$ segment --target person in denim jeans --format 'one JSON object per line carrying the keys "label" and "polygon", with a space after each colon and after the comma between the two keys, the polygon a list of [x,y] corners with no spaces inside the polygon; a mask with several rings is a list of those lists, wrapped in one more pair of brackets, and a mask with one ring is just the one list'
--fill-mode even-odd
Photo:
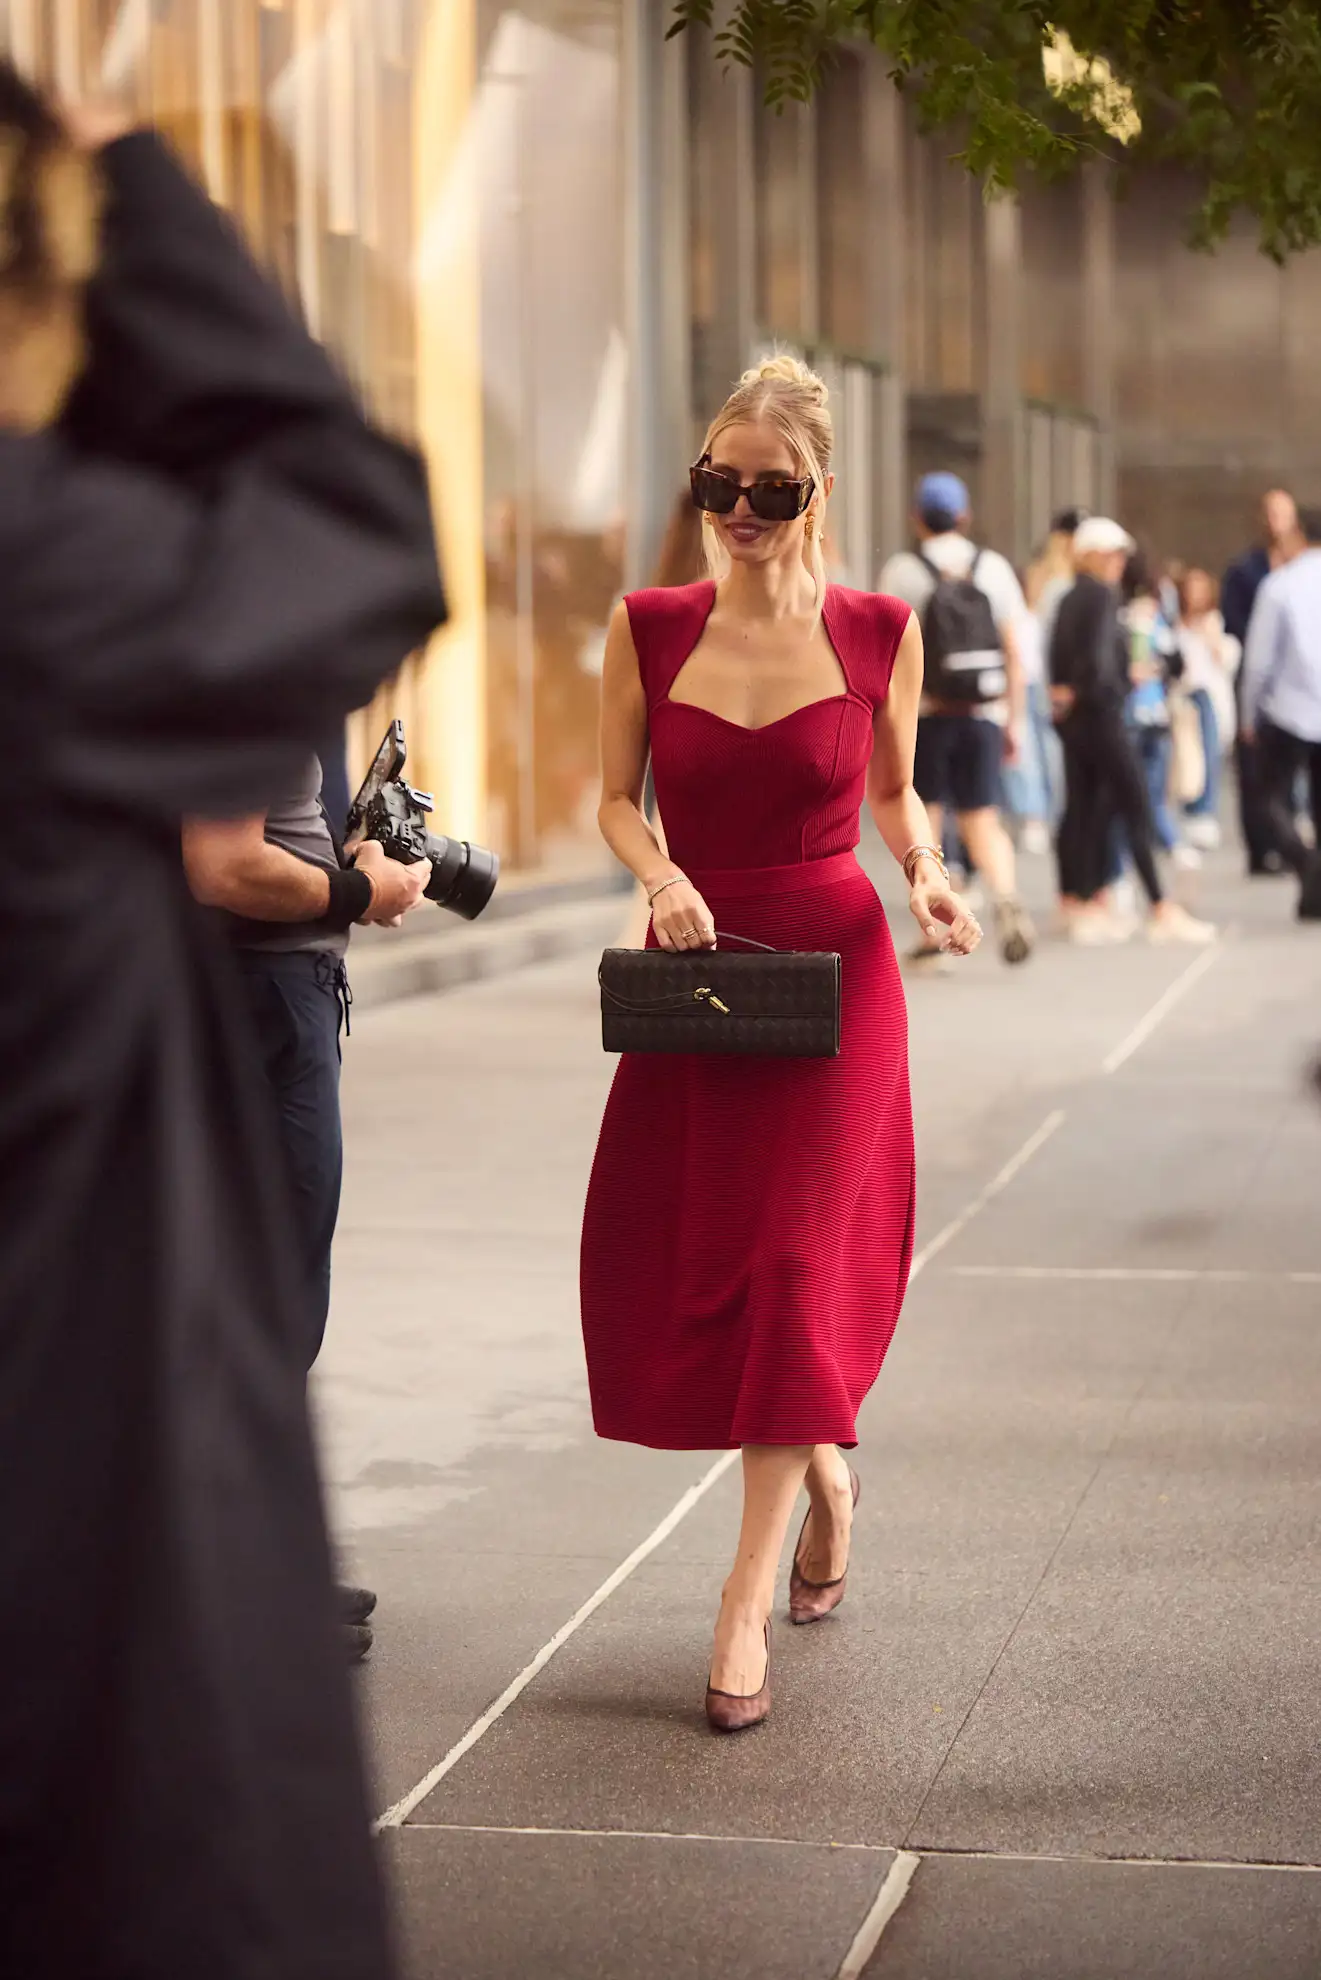
{"label": "person in denim jeans", "polygon": [[1226,630],[1218,605],[1219,588],[1214,577],[1204,570],[1191,567],[1180,580],[1177,632],[1183,663],[1182,686],[1199,717],[1206,768],[1205,784],[1199,797],[1184,807],[1185,829],[1190,845],[1205,850],[1216,848],[1221,840],[1219,817],[1224,751],[1233,738],[1235,720],[1234,679],[1241,653],[1240,644]]}
{"label": "person in denim jeans", "polygon": [[1122,586],[1125,602],[1120,619],[1129,643],[1131,688],[1125,711],[1145,777],[1158,846],[1171,854],[1180,841],[1169,798],[1172,745],[1168,689],[1171,681],[1180,677],[1183,664],[1177,637],[1162,612],[1156,586],[1144,558],[1139,551],[1130,558]]}

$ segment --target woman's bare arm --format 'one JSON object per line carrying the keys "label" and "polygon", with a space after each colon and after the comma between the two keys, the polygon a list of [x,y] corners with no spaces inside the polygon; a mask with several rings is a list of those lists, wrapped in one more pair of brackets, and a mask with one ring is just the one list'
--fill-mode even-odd
{"label": "woman's bare arm", "polygon": [[601,719],[602,796],[598,812],[599,829],[612,852],[635,876],[649,896],[655,894],[652,917],[660,947],[673,950],[714,946],[714,924],[706,904],[661,847],[644,813],[643,802],[649,747],[648,709],[626,605],[617,606],[608,634],[603,672]]}
{"label": "woman's bare arm", "polygon": [[[868,774],[867,797],[872,816],[890,852],[900,864],[914,845],[932,846],[932,828],[926,808],[912,785],[918,715],[923,679],[923,644],[919,620],[911,615],[897,654],[888,694],[876,713],[873,752]],[[959,953],[969,953],[981,938],[976,920],[950,887],[935,859],[928,858],[915,864],[910,906],[926,937],[934,940],[940,923],[949,929],[948,946]]]}

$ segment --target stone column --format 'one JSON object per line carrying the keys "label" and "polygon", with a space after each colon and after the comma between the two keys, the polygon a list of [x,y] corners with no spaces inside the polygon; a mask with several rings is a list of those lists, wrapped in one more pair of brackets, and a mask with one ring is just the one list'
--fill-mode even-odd
{"label": "stone column", "polygon": [[748,69],[736,65],[722,71],[717,64],[710,40],[704,37],[694,42],[692,60],[707,64],[698,95],[708,125],[712,183],[708,191],[712,224],[713,322],[700,389],[706,402],[695,407],[700,420],[709,417],[748,362],[756,330],[756,166],[754,112],[754,78]]}
{"label": "stone column", "polygon": [[984,446],[979,524],[981,538],[1016,561],[1026,553],[1026,521],[1023,508],[1020,318],[1022,287],[1021,213],[1017,200],[1005,195],[984,204],[984,318],[982,364],[982,393]]}
{"label": "stone column", "polygon": [[787,112],[796,117],[798,148],[798,223],[796,231],[799,265],[800,335],[805,348],[812,351],[819,343],[822,335],[821,282],[821,255],[819,225],[818,111],[816,101],[812,100]]}
{"label": "stone column", "polygon": [[869,357],[883,366],[875,391],[871,496],[872,570],[857,581],[871,583],[885,558],[903,546],[908,536],[909,491],[908,486],[905,280],[907,263],[907,188],[904,181],[903,104],[877,52],[869,49],[865,66],[863,129],[869,224],[864,244]]}
{"label": "stone column", "polygon": [[1103,160],[1092,161],[1083,170],[1084,233],[1082,261],[1083,315],[1083,383],[1086,408],[1098,422],[1098,445],[1096,507],[1112,513],[1117,499],[1116,432],[1115,239],[1113,196],[1109,169]]}
{"label": "stone column", "polygon": [[692,423],[691,332],[688,220],[687,40],[666,41],[667,0],[641,0],[623,10],[621,115],[625,182],[625,329],[630,369],[628,452],[626,475],[627,527],[626,579],[631,587],[644,583],[654,564],[672,501],[686,473]]}

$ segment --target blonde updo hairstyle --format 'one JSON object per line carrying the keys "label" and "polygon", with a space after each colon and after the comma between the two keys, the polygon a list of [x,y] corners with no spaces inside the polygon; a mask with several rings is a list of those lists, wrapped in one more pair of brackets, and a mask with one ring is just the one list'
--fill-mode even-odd
{"label": "blonde updo hairstyle", "polygon": [[[775,354],[746,371],[707,430],[702,455],[711,454],[721,434],[734,426],[766,422],[786,441],[801,472],[812,479],[815,491],[808,512],[812,519],[812,533],[805,545],[805,559],[815,581],[818,611],[824,601],[827,579],[823,542],[827,496],[826,487],[833,450],[834,435],[827,384],[805,364],[788,354]],[[710,519],[704,514],[702,528],[704,554],[710,575],[718,581],[729,573],[730,560]]]}

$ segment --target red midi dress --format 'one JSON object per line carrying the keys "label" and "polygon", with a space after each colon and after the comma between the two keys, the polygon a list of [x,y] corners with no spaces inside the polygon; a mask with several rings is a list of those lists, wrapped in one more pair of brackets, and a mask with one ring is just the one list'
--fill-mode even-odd
{"label": "red midi dress", "polygon": [[823,620],[848,688],[754,731],[669,697],[671,685],[700,640],[716,594],[711,583],[634,594],[626,601],[648,706],[654,780],[671,856],[704,895],[720,930],[785,949],[838,951],[842,957],[842,1053],[832,1060],[629,1054],[621,1058],[606,1107],[586,1202],[581,1253],[582,1320],[595,1425],[599,1435],[662,1449],[856,1443],[856,1413],[878,1374],[901,1311],[913,1246],[914,1162],[905,1005],[891,934],[874,888],[855,858],[876,709],[885,697],[910,608],[896,599],[829,587]]}

